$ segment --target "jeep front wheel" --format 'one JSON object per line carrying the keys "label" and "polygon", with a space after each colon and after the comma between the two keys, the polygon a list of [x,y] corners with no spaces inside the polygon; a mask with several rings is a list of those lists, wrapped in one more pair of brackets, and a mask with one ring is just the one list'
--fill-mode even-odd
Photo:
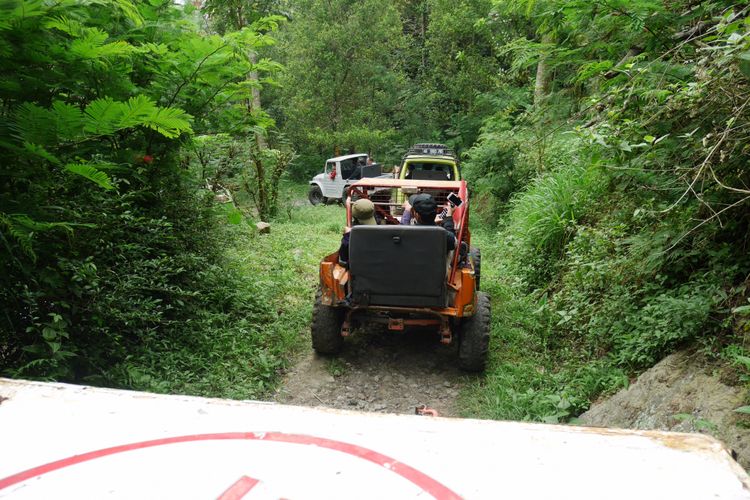
{"label": "jeep front wheel", "polygon": [[321,294],[319,290],[313,309],[311,328],[312,344],[314,350],[320,354],[335,354],[341,351],[343,344],[343,338],[341,335],[341,328],[343,320],[342,310],[321,303]]}
{"label": "jeep front wheel", "polygon": [[458,350],[459,366],[464,370],[476,372],[483,371],[485,367],[488,353],[490,333],[491,311],[490,300],[487,294],[481,292],[477,292],[476,309],[474,315],[462,321]]}
{"label": "jeep front wheel", "polygon": [[316,185],[312,185],[309,190],[308,197],[309,200],[312,205],[318,205],[327,201],[325,197],[323,196],[322,191],[320,187]]}

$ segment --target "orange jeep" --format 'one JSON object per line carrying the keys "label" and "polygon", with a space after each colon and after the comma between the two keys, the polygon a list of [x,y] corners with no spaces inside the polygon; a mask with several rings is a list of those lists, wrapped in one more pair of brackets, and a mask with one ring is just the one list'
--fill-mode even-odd
{"label": "orange jeep", "polygon": [[[446,181],[369,178],[358,181],[351,186],[346,200],[347,226],[351,227],[348,266],[340,265],[338,252],[326,256],[320,264],[320,285],[313,311],[311,330],[313,348],[320,354],[334,354],[341,350],[344,340],[356,325],[372,322],[385,323],[390,330],[401,331],[410,326],[437,327],[443,344],[458,343],[458,361],[461,368],[472,371],[483,371],[486,362],[490,332],[490,301],[487,295],[479,291],[480,271],[480,252],[470,247],[469,214],[469,197],[465,181]],[[448,204],[448,197],[458,195],[463,202],[453,212],[456,241],[455,250],[448,252],[450,234],[440,226],[401,225],[397,216],[401,211],[401,201],[416,193],[430,193],[437,203],[437,213]],[[365,197],[373,202],[378,225],[359,225],[352,227],[352,201]]]}

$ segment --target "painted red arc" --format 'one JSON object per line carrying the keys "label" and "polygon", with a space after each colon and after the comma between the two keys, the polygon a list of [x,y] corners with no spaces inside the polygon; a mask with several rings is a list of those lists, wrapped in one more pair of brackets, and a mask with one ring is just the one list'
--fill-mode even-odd
{"label": "painted red arc", "polygon": [[0,490],[44,474],[92,460],[129,451],[172,444],[199,441],[234,440],[251,440],[281,442],[304,445],[310,445],[337,451],[363,459],[383,467],[405,479],[437,499],[461,499],[459,495],[438,481],[410,466],[380,453],[357,445],[320,437],[298,434],[289,434],[277,432],[231,432],[225,433],[201,434],[171,437],[117,446],[89,452],[52,462],[0,479]]}

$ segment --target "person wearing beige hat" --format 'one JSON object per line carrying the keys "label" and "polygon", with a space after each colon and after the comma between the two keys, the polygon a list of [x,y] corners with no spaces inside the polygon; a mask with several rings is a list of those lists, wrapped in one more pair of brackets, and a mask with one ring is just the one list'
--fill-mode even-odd
{"label": "person wearing beige hat", "polygon": [[[359,225],[378,225],[375,216],[375,208],[373,203],[367,199],[359,199],[353,203],[351,207],[352,221],[352,226]],[[351,227],[345,228],[338,254],[339,263],[343,266],[348,266],[349,254],[349,242]]]}

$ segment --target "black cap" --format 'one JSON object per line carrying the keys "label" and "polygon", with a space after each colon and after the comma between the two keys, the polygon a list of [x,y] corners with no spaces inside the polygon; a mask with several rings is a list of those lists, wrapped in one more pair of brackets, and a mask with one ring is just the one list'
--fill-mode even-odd
{"label": "black cap", "polygon": [[422,218],[426,218],[428,220],[433,220],[436,214],[437,204],[432,195],[425,193],[420,193],[410,196],[409,203],[413,208]]}

